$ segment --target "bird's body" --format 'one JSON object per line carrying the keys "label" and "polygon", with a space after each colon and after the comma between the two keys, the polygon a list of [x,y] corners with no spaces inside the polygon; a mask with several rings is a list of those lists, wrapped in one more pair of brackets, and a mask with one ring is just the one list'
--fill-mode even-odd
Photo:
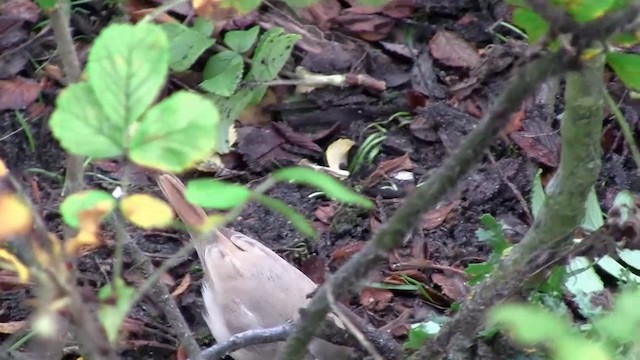
{"label": "bird's body", "polygon": [[[317,285],[299,270],[258,241],[238,232],[225,228],[216,229],[211,239],[194,244],[204,270],[202,292],[206,311],[204,315],[206,323],[217,342],[227,341],[232,335],[249,330],[270,328],[282,325],[297,318],[299,309],[308,303],[307,295],[314,291]],[[158,177],[158,183],[165,196],[183,222],[189,227],[192,240],[197,238],[197,229],[205,223],[207,216],[204,210],[187,202],[184,195],[184,186],[180,180],[172,175],[165,174]],[[311,344],[307,359],[330,360],[348,359],[347,349],[316,338]],[[244,348],[231,354],[236,360],[274,360],[283,343],[273,343]]]}

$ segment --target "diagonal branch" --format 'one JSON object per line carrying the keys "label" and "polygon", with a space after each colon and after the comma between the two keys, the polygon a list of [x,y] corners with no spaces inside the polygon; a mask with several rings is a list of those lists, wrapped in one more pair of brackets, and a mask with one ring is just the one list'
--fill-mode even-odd
{"label": "diagonal branch", "polygon": [[[516,72],[514,77],[496,103],[486,115],[481,123],[463,142],[460,148],[421,186],[406,198],[405,202],[366,246],[331,277],[327,283],[330,288],[335,289],[334,296],[340,298],[358,287],[360,281],[383,260],[387,252],[400,244],[404,237],[418,221],[422,213],[433,207],[448,193],[455,188],[458,182],[481,158],[485,149],[489,147],[502,128],[509,122],[509,115],[517,110],[523,100],[541,83],[566,71],[571,65],[560,53],[539,58]],[[325,285],[318,290],[301,318],[296,324],[296,329],[286,344],[280,359],[293,360],[301,358],[307,345],[315,333],[319,323],[323,321],[329,309]]]}

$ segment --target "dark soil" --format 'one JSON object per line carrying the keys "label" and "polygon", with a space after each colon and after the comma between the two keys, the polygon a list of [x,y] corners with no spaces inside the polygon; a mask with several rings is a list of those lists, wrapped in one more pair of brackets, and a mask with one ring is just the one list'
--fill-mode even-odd
{"label": "dark soil", "polygon": [[[427,104],[415,110],[410,97],[412,62],[375,49],[375,45],[365,44],[364,60],[359,66],[360,71],[391,82],[396,80],[401,83],[381,96],[361,89],[322,89],[308,95],[308,109],[295,109],[290,105],[276,105],[272,112],[273,120],[285,123],[296,132],[309,135],[336,126],[332,134],[318,143],[323,149],[337,138],[349,138],[361,145],[368,135],[366,127],[399,111],[413,111],[413,125],[400,127],[396,121],[385,125],[387,138],[374,162],[354,176],[350,184],[377,201],[378,208],[371,213],[335,204],[324,198],[310,196],[312,189],[290,185],[278,185],[268,194],[285,202],[313,221],[322,234],[318,243],[307,240],[282,216],[258,204],[250,204],[232,225],[235,229],[258,239],[304,270],[315,280],[321,280],[325,267],[334,271],[345,259],[335,254],[354,244],[369,241],[379,223],[387,219],[416,185],[435,170],[479,120],[468,111],[472,105],[486,110],[508,76],[508,70],[491,75],[464,101],[446,101],[444,78],[467,76],[458,70],[435,62],[431,67],[438,86],[425,86],[437,96],[428,95]],[[480,215],[491,214],[508,226],[510,240],[517,243],[530,224],[527,208],[531,183],[537,169],[541,167],[550,174],[559,156],[556,114],[548,114],[534,104],[527,108],[521,130],[532,133],[541,123],[552,131],[537,131],[540,141],[533,148],[524,148],[507,135],[499,139],[484,159],[460,184],[442,205],[458,201],[435,226],[418,225],[411,235],[370,280],[379,281],[392,274],[391,264],[423,257],[435,264],[462,269],[468,264],[485,260],[491,249],[476,237]],[[49,231],[62,235],[59,209],[66,156],[51,136],[47,124],[48,112],[30,121],[29,126],[36,147],[32,150],[13,110],[0,112],[0,156],[31,197]],[[131,328],[122,345],[122,359],[175,358],[178,342],[152,299],[145,298],[130,314]],[[394,292],[393,299],[377,308],[362,304],[360,295],[346,300],[357,313],[377,326],[383,326],[409,310],[409,317],[392,331],[401,342],[405,338],[408,323],[420,321],[433,312],[440,312],[454,302],[432,278],[434,270],[418,269],[424,282],[440,295],[442,302],[432,303],[413,293]],[[608,209],[616,192],[622,189],[640,193],[640,179],[616,125],[607,119],[603,170],[596,188],[604,210]],[[486,30],[500,10],[472,10],[465,1],[449,3],[436,1],[448,15],[436,24],[418,26],[418,42],[424,44],[441,28],[448,28],[479,48],[497,41]],[[187,274],[191,279],[187,290],[175,298],[201,345],[211,345],[212,339],[201,317],[200,271],[196,255],[172,269],[166,282],[173,290]],[[80,284],[92,294],[109,281],[112,262],[113,238],[111,230],[105,227],[103,235],[105,246],[80,258],[77,264]],[[27,319],[33,310],[28,301],[34,297],[33,288],[10,283],[7,272],[0,271],[0,324]],[[188,241],[188,235],[178,231],[143,232],[132,228],[131,235],[140,248],[158,265]],[[387,181],[365,189],[362,185],[379,163],[409,153],[415,180],[390,190]],[[86,187],[112,191],[114,185],[95,175],[118,178],[119,163],[111,171],[103,163],[87,165]],[[276,165],[271,163],[258,166],[245,159],[231,180],[254,186]],[[340,67],[320,55],[296,57],[295,63],[304,63],[311,71],[340,72]],[[160,194],[149,173],[135,173],[135,191]],[[132,284],[140,283],[142,275],[127,255],[124,278]],[[329,224],[324,224],[314,215],[318,207],[330,205],[338,209]],[[640,102],[627,99],[620,90],[624,113],[637,115]],[[75,359],[78,350],[70,339],[65,348],[66,358]],[[455,20],[472,13],[476,15],[477,22],[464,26]],[[45,96],[42,102],[50,111],[54,96]],[[34,71],[27,66],[20,74],[35,77]],[[347,57],[346,69],[361,58]],[[309,156],[320,164],[323,155],[316,153]],[[192,172],[187,178],[209,176],[204,173]],[[632,125],[637,137],[637,122]],[[1,341],[10,335],[0,335]],[[434,4],[431,12],[439,10]],[[96,297],[88,295],[87,302]]]}

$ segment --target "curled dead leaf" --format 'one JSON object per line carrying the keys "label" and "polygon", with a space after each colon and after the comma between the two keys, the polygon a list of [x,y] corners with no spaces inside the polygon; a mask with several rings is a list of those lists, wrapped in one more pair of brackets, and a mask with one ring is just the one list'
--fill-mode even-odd
{"label": "curled dead leaf", "polygon": [[393,298],[393,294],[390,290],[366,287],[360,292],[360,304],[369,310],[375,310],[379,311],[385,309]]}
{"label": "curled dead leaf", "polygon": [[422,225],[423,229],[427,230],[431,230],[436,228],[442,224],[450,213],[460,204],[460,200],[455,200],[440,206],[435,209],[428,212],[422,216]]}

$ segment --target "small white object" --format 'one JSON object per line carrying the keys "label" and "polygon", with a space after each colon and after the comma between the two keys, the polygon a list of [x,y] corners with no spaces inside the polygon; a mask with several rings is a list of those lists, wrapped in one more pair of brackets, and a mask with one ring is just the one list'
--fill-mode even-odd
{"label": "small white object", "polygon": [[119,199],[123,194],[122,188],[119,186],[118,186],[113,190],[112,195],[114,198]]}

